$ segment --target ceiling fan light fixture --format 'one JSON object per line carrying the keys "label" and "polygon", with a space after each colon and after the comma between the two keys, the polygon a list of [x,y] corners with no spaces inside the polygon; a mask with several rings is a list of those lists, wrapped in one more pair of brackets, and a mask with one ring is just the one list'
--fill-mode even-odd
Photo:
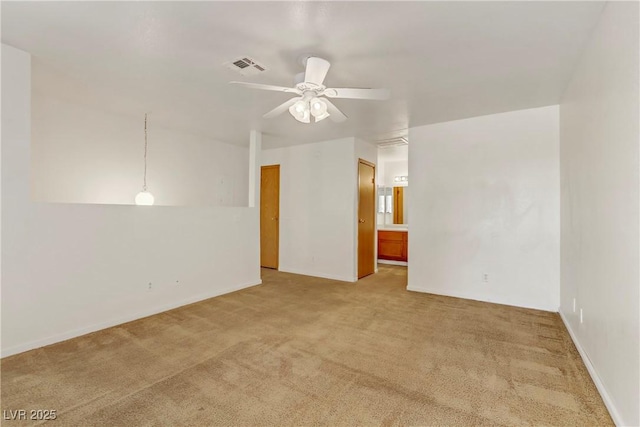
{"label": "ceiling fan light fixture", "polygon": [[330,116],[330,114],[329,113],[325,111],[323,114],[318,115],[314,115],[315,121],[316,122],[318,122]]}
{"label": "ceiling fan light fixture", "polygon": [[301,101],[296,102],[293,107],[296,113],[301,115],[305,114],[304,113],[308,108],[308,107],[304,101],[300,100]]}
{"label": "ceiling fan light fixture", "polygon": [[316,122],[318,122],[330,116],[330,115],[327,111],[327,105],[325,101],[320,98],[315,97],[310,102],[311,109],[311,113],[314,117]]}
{"label": "ceiling fan light fixture", "polygon": [[321,99],[316,97],[316,98],[311,99],[310,103],[311,109],[311,113],[317,118],[325,114],[327,110],[327,104]]}
{"label": "ceiling fan light fixture", "polygon": [[310,123],[310,113],[307,109],[306,111],[304,111],[302,118],[300,121],[304,123]]}
{"label": "ceiling fan light fixture", "polygon": [[320,100],[316,98],[311,102],[312,110],[312,111],[317,112],[321,111],[323,108],[326,109],[326,105]]}
{"label": "ceiling fan light fixture", "polygon": [[303,123],[310,123],[310,114],[309,105],[308,101],[302,100],[298,101],[289,108],[289,111],[294,118],[299,121]]}

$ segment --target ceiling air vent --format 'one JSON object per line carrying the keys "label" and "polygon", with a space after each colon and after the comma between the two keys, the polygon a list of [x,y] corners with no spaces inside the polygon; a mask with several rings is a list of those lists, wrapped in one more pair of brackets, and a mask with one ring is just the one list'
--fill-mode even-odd
{"label": "ceiling air vent", "polygon": [[408,145],[408,141],[406,137],[396,137],[388,139],[377,141],[377,146],[380,148],[394,147],[399,146]]}
{"label": "ceiling air vent", "polygon": [[255,60],[247,57],[240,57],[225,63],[224,65],[228,68],[235,71],[244,76],[250,76],[258,74],[267,71],[267,69],[264,65],[259,63]]}

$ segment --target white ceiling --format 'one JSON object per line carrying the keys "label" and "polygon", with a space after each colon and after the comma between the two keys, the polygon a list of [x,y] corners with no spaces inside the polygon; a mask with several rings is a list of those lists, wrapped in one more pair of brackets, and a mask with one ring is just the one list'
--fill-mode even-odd
{"label": "white ceiling", "polygon": [[[369,138],[419,125],[558,103],[581,51],[604,6],[597,2],[222,2],[2,2],[2,42],[34,54],[34,90],[54,92],[69,99],[121,114],[141,117],[150,110],[154,122],[236,144],[246,144],[251,127],[264,131],[266,147],[352,136]],[[386,87],[393,93],[390,101],[335,100],[350,120],[339,124],[326,120],[316,124],[302,125],[287,114],[267,121],[260,116],[291,96],[275,92],[252,91],[226,83],[232,79],[288,86],[293,84],[293,75],[303,70],[297,59],[306,52],[326,58],[333,63],[325,83],[334,87]],[[221,65],[243,54],[265,63],[270,71],[254,77],[242,77]]]}

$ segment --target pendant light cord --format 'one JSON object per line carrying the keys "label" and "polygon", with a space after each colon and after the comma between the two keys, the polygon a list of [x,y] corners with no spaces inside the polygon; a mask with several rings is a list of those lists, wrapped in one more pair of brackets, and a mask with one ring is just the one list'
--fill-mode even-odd
{"label": "pendant light cord", "polygon": [[144,170],[143,187],[143,191],[147,191],[147,184],[146,180],[147,170],[147,113],[145,113],[144,132],[145,145],[144,146]]}

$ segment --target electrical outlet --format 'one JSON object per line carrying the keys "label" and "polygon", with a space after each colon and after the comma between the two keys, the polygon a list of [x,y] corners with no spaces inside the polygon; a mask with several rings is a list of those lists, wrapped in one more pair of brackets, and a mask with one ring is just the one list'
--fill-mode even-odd
{"label": "electrical outlet", "polygon": [[573,298],[573,311],[575,314],[576,310],[576,300],[577,299]]}
{"label": "electrical outlet", "polygon": [[482,277],[482,279],[484,283],[488,283],[489,279],[489,277],[488,273],[484,273]]}
{"label": "electrical outlet", "polygon": [[580,312],[580,322],[582,325],[583,321],[583,311],[581,307]]}
{"label": "electrical outlet", "polygon": [[148,289],[149,291],[152,290],[152,282],[149,282],[148,285]]}
{"label": "electrical outlet", "polygon": [[179,285],[181,283],[179,282],[181,281],[177,280],[175,281],[176,285]]}

